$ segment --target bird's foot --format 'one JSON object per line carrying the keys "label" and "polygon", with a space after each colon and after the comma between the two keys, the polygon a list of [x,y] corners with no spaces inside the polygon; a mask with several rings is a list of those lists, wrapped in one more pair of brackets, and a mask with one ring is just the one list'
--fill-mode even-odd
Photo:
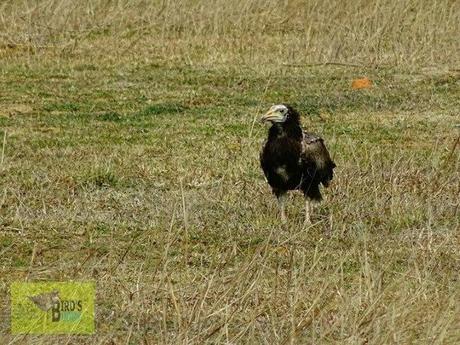
{"label": "bird's foot", "polygon": [[283,224],[287,224],[287,219],[284,213],[283,215],[282,213],[281,218],[281,223]]}

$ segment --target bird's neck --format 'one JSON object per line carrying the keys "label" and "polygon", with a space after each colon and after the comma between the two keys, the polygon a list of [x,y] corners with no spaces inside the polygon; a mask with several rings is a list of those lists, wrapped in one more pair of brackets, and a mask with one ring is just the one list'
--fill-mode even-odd
{"label": "bird's neck", "polygon": [[286,136],[287,137],[300,140],[302,139],[302,129],[299,124],[291,123],[276,123],[270,128],[269,133],[269,138],[272,139],[281,138]]}

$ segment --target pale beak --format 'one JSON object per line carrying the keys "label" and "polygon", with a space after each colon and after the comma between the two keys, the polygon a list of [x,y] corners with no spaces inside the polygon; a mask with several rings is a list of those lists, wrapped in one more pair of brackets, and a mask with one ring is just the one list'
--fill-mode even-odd
{"label": "pale beak", "polygon": [[284,118],[282,114],[279,113],[281,112],[274,110],[270,110],[260,118],[262,123],[267,122],[282,122]]}

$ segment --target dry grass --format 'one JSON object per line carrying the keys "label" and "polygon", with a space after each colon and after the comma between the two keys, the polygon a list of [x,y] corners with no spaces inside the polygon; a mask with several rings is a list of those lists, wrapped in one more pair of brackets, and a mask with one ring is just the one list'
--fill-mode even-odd
{"label": "dry grass", "polygon": [[[70,280],[95,280],[97,285],[96,334],[92,337],[10,336],[8,307],[0,313],[0,343],[189,344],[215,343],[314,344],[456,344],[460,342],[460,242],[460,157],[457,143],[460,101],[458,60],[459,4],[455,1],[408,1],[352,2],[249,1],[237,7],[234,2],[164,1],[154,6],[149,1],[4,1],[0,6],[1,58],[0,139],[0,300],[6,306],[11,281]],[[253,120],[274,102],[292,102],[304,115],[304,126],[324,136],[338,166],[337,177],[316,213],[314,226],[303,228],[302,199],[294,194],[288,208],[289,224],[283,228],[278,219],[276,205],[258,167],[258,152],[266,131]],[[367,75],[375,84],[370,90],[351,90],[352,79]],[[347,66],[309,66],[339,61]]]}
{"label": "dry grass", "polygon": [[390,0],[371,2],[364,0],[349,2],[340,0],[328,1],[299,1],[252,0],[243,2],[221,0],[211,1],[170,1],[120,0],[116,1],[94,0],[79,1],[63,0],[47,0],[38,2],[27,0],[3,1],[0,7],[0,38],[6,50],[25,50],[31,53],[53,50],[59,57],[81,55],[116,60],[128,57],[138,60],[140,56],[151,59],[167,57],[189,63],[214,63],[233,64],[280,63],[297,64],[342,61],[367,65],[404,65],[413,67],[422,65],[443,64],[458,67],[460,52],[458,37],[460,30],[460,6],[458,1],[450,0],[431,1],[415,0],[394,1]]}

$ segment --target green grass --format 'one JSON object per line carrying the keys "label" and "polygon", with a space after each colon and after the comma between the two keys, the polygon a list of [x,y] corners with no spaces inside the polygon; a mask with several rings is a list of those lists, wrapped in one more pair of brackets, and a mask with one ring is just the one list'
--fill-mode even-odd
{"label": "green grass", "polygon": [[[319,15],[311,20],[320,26],[311,33],[302,21],[311,11],[301,12],[279,32],[268,26],[258,35],[256,28],[278,13],[276,5],[294,15],[297,5],[249,2],[257,15],[222,4],[214,12],[187,1],[188,10],[203,20],[195,22],[173,3],[161,13],[147,11],[139,1],[121,1],[119,10],[97,1],[75,9],[81,17],[55,17],[69,6],[53,7],[49,0],[37,25],[19,20],[20,6],[2,5],[12,17],[0,16],[5,33],[0,45],[0,235],[0,301],[5,307],[0,315],[0,343],[15,343],[182,344],[455,344],[460,343],[460,251],[460,147],[454,145],[459,135],[460,77],[450,50],[455,32],[456,5],[441,0],[435,18],[446,16],[435,28],[425,3],[415,12],[417,1],[378,5],[375,9],[355,4],[353,19],[366,22],[361,33],[339,15],[346,7],[335,7],[329,21]],[[325,201],[314,209],[312,227],[303,226],[303,199],[293,192],[287,207],[289,222],[285,227],[279,221],[277,206],[259,167],[259,152],[267,131],[257,120],[273,103],[290,102],[301,112],[304,127],[324,137],[337,166],[334,182],[324,193]],[[9,321],[9,290],[11,281],[96,281],[96,334],[91,337],[11,336]],[[329,61],[327,38],[341,30],[348,33],[340,54],[343,64],[315,64]],[[352,79],[369,76],[375,86],[367,90],[351,90]],[[382,32],[381,44],[352,52],[350,47],[361,39],[360,49],[373,41],[375,30]],[[417,25],[397,36],[396,29],[409,18]],[[302,38],[309,32],[311,55],[303,55]],[[13,33],[37,32],[28,42]],[[319,13],[328,13],[329,4],[317,4]],[[342,29],[322,32],[332,22]],[[169,16],[171,20],[158,28],[153,25]],[[181,27],[183,22],[194,27],[190,32]],[[64,24],[75,31],[57,31]],[[375,13],[387,7],[378,21]],[[227,17],[219,27],[215,18]],[[292,53],[283,56],[280,46]],[[331,42],[333,48],[343,35]],[[363,64],[351,57],[363,57]]]}
{"label": "green grass", "polygon": [[[90,84],[77,68],[61,66],[68,76],[47,82],[57,71],[37,66],[40,73],[13,65],[1,83],[11,85],[24,74],[38,76],[25,79],[17,89],[9,89],[2,101],[12,112],[1,116],[7,136],[1,173],[2,188],[1,203],[3,295],[5,299],[11,280],[95,280],[98,286],[96,339],[125,339],[131,331],[130,341],[136,343],[145,337],[154,342],[226,342],[258,343],[270,339],[276,342],[291,338],[298,342],[341,343],[397,343],[424,342],[455,343],[460,337],[457,326],[459,313],[458,256],[459,204],[459,154],[451,148],[458,134],[458,76],[417,78],[398,70],[351,70],[343,67],[287,68],[273,69],[268,89],[260,72],[235,69],[170,68],[139,66],[134,72],[123,66],[93,74],[98,83]],[[290,198],[288,226],[280,225],[275,204],[258,166],[258,152],[267,131],[253,120],[275,102],[293,102],[304,115],[304,126],[324,136],[338,166],[335,182],[325,193],[327,200],[316,209],[314,226],[303,228],[301,196]],[[372,90],[350,91],[350,80],[359,75],[370,75],[376,84]],[[1,331],[8,333],[8,321],[4,320]],[[16,105],[29,111],[14,114]],[[57,91],[44,96],[47,87]],[[152,87],[153,80],[162,87]]]}

